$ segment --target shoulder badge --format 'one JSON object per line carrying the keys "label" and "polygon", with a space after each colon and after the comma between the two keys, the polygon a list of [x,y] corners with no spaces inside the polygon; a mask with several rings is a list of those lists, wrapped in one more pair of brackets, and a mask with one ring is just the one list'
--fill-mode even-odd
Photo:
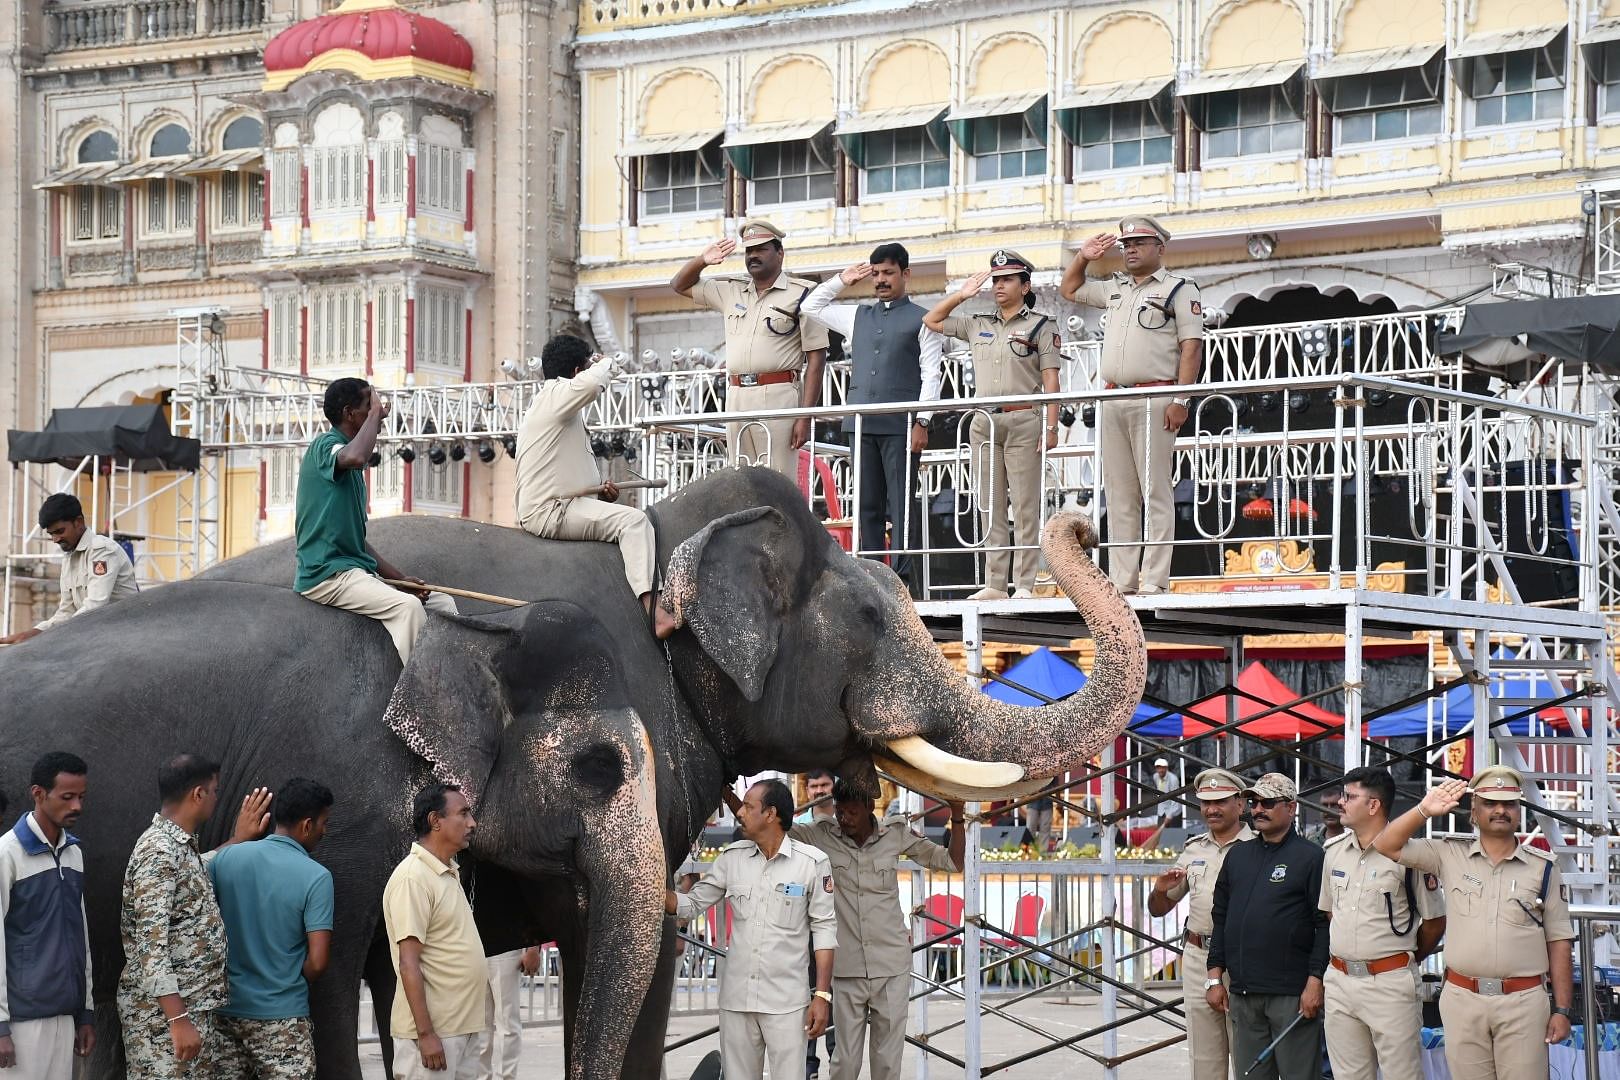
{"label": "shoulder badge", "polygon": [[96,576],[103,576],[107,574],[108,570],[108,563],[104,560],[98,560],[93,563],[92,570]]}
{"label": "shoulder badge", "polygon": [[832,893],[834,890],[833,876],[829,875],[822,875],[822,888],[825,893]]}
{"label": "shoulder badge", "polygon": [[1432,873],[1425,873],[1423,878],[1425,889],[1430,892],[1437,891],[1439,887],[1439,881],[1437,876]]}
{"label": "shoulder badge", "polygon": [[1053,333],[1052,338],[1052,348],[1055,350],[1061,349],[1061,336],[1057,333]]}
{"label": "shoulder badge", "polygon": [[1190,310],[1193,315],[1200,316],[1203,314],[1201,303],[1198,299],[1194,299],[1190,301]]}
{"label": "shoulder badge", "polygon": [[1561,883],[1559,887],[1560,898],[1563,902],[1568,903],[1570,899],[1569,885]]}

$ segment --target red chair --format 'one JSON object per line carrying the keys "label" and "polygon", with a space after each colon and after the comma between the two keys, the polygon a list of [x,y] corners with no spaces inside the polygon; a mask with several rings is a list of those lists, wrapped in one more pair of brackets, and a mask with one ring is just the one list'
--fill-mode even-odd
{"label": "red chair", "polygon": [[844,515],[842,505],[830,465],[825,460],[816,457],[809,451],[801,448],[798,452],[798,487],[807,500],[811,497],[811,462],[815,465],[816,476],[820,483],[828,515],[824,525],[845,552],[852,551],[853,525]]}
{"label": "red chair", "polygon": [[[932,942],[928,947],[930,977],[937,982],[942,982],[954,972],[960,974],[960,948],[962,944],[960,933],[965,914],[965,901],[962,897],[949,894],[932,894],[925,899],[923,910],[914,917],[914,938]],[[935,974],[936,967],[943,967],[941,974]]]}
{"label": "red chair", "polygon": [[[1020,896],[1015,907],[1013,923],[1010,932],[1015,937],[1024,941],[1037,942],[1046,899],[1035,893],[1028,893]],[[1012,937],[986,935],[984,942],[1011,953],[1026,948]],[[1029,958],[1009,962],[1002,970],[1013,970],[1021,973],[1018,981],[1022,982],[1022,971],[1036,961],[1044,959],[1039,953]]]}

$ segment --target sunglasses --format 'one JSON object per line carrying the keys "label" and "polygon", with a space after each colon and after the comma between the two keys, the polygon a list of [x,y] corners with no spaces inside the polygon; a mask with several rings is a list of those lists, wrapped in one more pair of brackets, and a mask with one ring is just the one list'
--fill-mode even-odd
{"label": "sunglasses", "polygon": [[1251,808],[1256,807],[1260,807],[1269,810],[1273,809],[1283,803],[1293,801],[1285,798],[1263,798],[1249,797],[1246,802]]}

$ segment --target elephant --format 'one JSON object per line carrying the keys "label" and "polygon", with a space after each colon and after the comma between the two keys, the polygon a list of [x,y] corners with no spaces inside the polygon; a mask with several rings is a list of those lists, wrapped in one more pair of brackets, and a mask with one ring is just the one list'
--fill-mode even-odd
{"label": "elephant", "polygon": [[[669,641],[656,641],[613,545],[541,540],[515,529],[456,519],[404,516],[371,522],[370,541],[413,574],[436,583],[522,600],[515,609],[462,599],[460,617],[431,615],[405,669],[380,625],[292,594],[290,542],[262,546],[186,581],[148,592],[0,653],[0,678],[13,704],[0,724],[12,750],[0,771],[0,791],[24,794],[27,763],[48,749],[72,749],[91,762],[92,799],[82,824],[87,843],[87,894],[100,1033],[94,1076],[117,1075],[111,996],[122,958],[116,931],[122,862],[151,812],[158,764],[184,749],[222,760],[221,806],[255,786],[305,774],[333,786],[339,801],[318,858],[334,872],[338,914],[331,965],[311,993],[320,1078],[360,1076],[355,1040],[360,980],[369,984],[385,1048],[393,977],[379,923],[379,893],[407,846],[409,793],[435,776],[462,784],[480,820],[465,861],[475,915],[489,952],[555,939],[562,961],[569,1077],[657,1077],[676,957],[673,921],[663,915],[662,890],[736,774],[830,766],[850,783],[875,792],[877,768],[939,796],[987,799],[1025,790],[1083,764],[1122,731],[1141,695],[1147,652],[1137,617],[1085,554],[1096,538],[1079,514],[1054,515],[1042,535],[1050,567],[1094,634],[1098,657],[1086,689],[1062,703],[1033,710],[998,703],[970,687],[938,651],[899,579],[886,566],[843,553],[792,483],[768,468],[728,468],[690,483],[651,507],[663,577],[660,602],[679,625]],[[223,814],[205,830],[204,847],[229,831]]]}

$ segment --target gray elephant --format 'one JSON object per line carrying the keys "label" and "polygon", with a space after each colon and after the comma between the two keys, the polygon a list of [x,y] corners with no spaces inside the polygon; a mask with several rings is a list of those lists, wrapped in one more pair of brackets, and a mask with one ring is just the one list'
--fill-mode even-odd
{"label": "gray elephant", "polygon": [[[91,762],[93,794],[84,822],[97,1001],[109,1002],[121,959],[115,926],[123,861],[153,807],[157,764],[184,748],[223,760],[222,806],[254,787],[301,773],[326,781],[340,800],[319,857],[335,874],[338,917],[331,965],[312,993],[320,1077],[356,1077],[357,984],[365,978],[384,1026],[393,988],[377,903],[388,872],[407,847],[409,793],[434,775],[462,783],[475,800],[480,824],[468,855],[474,912],[490,949],[555,939],[562,957],[570,1077],[657,1076],[675,959],[673,927],[662,915],[662,885],[698,834],[731,775],[834,763],[848,780],[872,786],[876,763],[917,787],[955,797],[991,798],[1080,766],[1118,734],[1140,697],[1146,651],[1135,615],[1085,556],[1090,527],[1074,515],[1055,517],[1043,538],[1054,573],[1095,634],[1099,656],[1087,688],[1064,704],[1036,710],[1001,705],[972,690],[941,656],[891,571],[842,553],[789,483],[769,469],[729,469],[690,485],[654,507],[666,604],[682,626],[666,644],[653,640],[612,545],[540,541],[520,531],[449,519],[395,518],[372,523],[373,541],[429,581],[530,600],[531,606],[430,620],[404,672],[380,625],[300,599],[288,587],[292,553],[286,543],[261,548],[188,582],[153,591],[0,654],[8,705],[0,726],[10,748],[0,779],[14,802],[26,793],[26,765],[45,749],[71,748]],[[95,1076],[117,1075],[115,1021],[104,1007]],[[222,840],[228,822],[212,822],[204,843]]]}

